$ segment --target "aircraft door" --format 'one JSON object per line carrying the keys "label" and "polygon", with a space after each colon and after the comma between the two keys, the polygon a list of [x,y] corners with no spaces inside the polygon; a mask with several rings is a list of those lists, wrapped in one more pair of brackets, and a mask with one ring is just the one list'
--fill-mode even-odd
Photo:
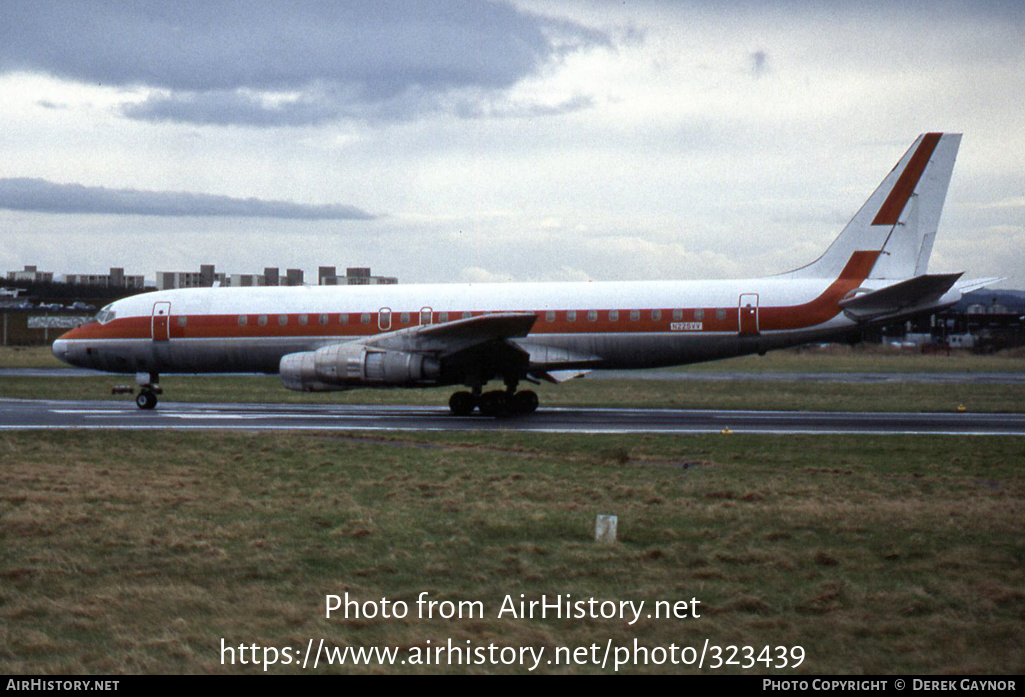
{"label": "aircraft door", "polygon": [[169,340],[169,334],[171,307],[169,302],[158,302],[153,305],[151,325],[152,339],[156,342],[165,342]]}
{"label": "aircraft door", "polygon": [[420,325],[428,325],[432,324],[433,318],[433,310],[430,306],[426,306],[421,308],[420,313]]}
{"label": "aircraft door", "polygon": [[746,293],[740,295],[739,304],[739,334],[742,336],[751,336],[759,334],[759,298],[758,294],[752,293]]}

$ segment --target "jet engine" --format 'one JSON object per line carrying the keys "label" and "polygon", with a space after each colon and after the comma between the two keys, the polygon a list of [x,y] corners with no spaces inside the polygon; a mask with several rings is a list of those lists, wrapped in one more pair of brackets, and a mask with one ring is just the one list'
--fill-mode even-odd
{"label": "jet engine", "polygon": [[343,390],[356,387],[411,386],[416,385],[435,384],[440,376],[440,364],[434,357],[400,351],[378,349],[355,343],[342,343],[324,347],[315,351],[294,353],[283,356],[279,365],[279,370],[284,386],[290,390],[313,392]]}

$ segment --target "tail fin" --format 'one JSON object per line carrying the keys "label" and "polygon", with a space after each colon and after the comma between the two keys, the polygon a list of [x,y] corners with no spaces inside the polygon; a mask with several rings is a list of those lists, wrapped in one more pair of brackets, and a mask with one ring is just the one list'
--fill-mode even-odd
{"label": "tail fin", "polygon": [[879,255],[869,275],[869,279],[905,279],[925,274],[962,134],[927,133],[919,137],[823,255],[813,263],[790,273],[796,277],[837,278],[853,253],[860,251],[878,251]]}

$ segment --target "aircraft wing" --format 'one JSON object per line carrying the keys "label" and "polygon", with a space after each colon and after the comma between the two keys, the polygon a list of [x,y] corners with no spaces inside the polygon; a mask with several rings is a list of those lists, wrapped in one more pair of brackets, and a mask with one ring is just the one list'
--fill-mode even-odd
{"label": "aircraft wing", "polygon": [[[955,284],[962,273],[938,275],[922,275],[875,290],[852,296],[840,301],[839,305],[850,318],[860,321],[866,321],[928,309],[932,309]],[[955,304],[960,297],[958,293],[948,304]]]}
{"label": "aircraft wing", "polygon": [[379,335],[360,342],[368,348],[403,351],[409,353],[431,354],[452,366],[476,364],[486,364],[495,369],[505,366],[521,373],[528,373],[535,378],[557,383],[579,377],[591,371],[588,366],[597,362],[598,358],[535,342],[516,341],[527,336],[536,319],[536,314],[508,312],[491,314],[442,323],[409,328]]}
{"label": "aircraft wing", "polygon": [[416,353],[430,353],[442,358],[481,346],[527,335],[536,320],[536,315],[532,313],[506,312],[485,315],[435,324],[418,326],[377,335],[360,342],[367,347]]}

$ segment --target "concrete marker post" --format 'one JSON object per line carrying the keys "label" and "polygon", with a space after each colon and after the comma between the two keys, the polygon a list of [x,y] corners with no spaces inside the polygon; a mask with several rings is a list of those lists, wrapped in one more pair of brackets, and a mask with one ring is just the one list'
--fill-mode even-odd
{"label": "concrete marker post", "polygon": [[596,516],[595,527],[595,541],[602,543],[613,543],[616,541],[618,520],[616,515],[600,514]]}

